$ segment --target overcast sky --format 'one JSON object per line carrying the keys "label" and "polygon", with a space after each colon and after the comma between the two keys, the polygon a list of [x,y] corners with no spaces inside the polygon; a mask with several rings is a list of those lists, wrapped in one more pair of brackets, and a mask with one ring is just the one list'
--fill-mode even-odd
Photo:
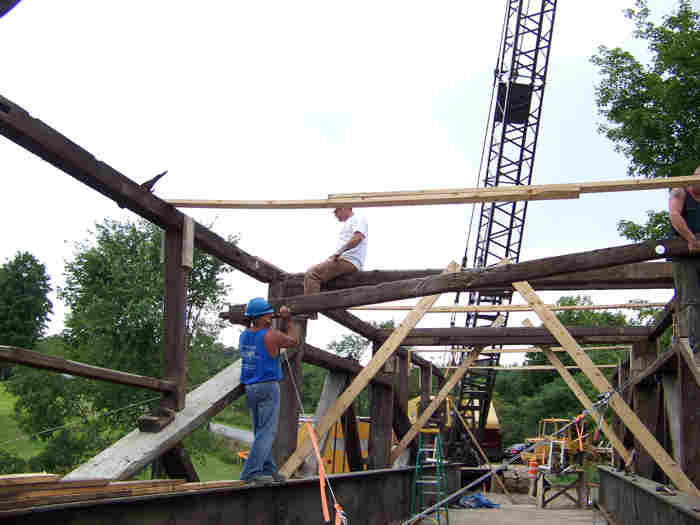
{"label": "overcast sky", "polygon": [[[133,180],[141,182],[166,169],[170,171],[155,187],[160,198],[248,199],[324,198],[330,193],[475,186],[504,11],[505,1],[381,2],[201,2],[118,2],[25,0],[0,21],[0,49],[5,49],[0,93]],[[645,46],[632,40],[633,25],[622,14],[632,1],[559,2],[533,180],[535,184],[625,179],[626,162],[596,130],[598,117],[594,101],[595,70],[588,60],[600,45],[621,46],[643,56]],[[30,251],[47,266],[54,287],[62,285],[63,264],[93,223],[106,217],[134,219],[134,215],[6,139],[0,137],[0,166],[5,182],[0,217],[4,225],[0,256],[2,262],[19,251]],[[615,232],[618,219],[643,220],[646,210],[666,207],[666,191],[587,195],[578,200],[530,203],[520,261],[628,243]],[[442,267],[463,257],[471,208],[468,204],[359,210],[369,219],[370,243],[366,269],[413,269]],[[221,235],[238,234],[242,248],[291,272],[300,272],[333,252],[338,224],[329,210],[183,210]],[[308,341],[321,348],[348,331],[328,320],[312,321]],[[594,293],[595,302],[623,302],[633,298],[668,301],[671,290]],[[266,286],[236,272],[230,302],[241,303],[256,295],[266,295]],[[65,310],[55,296],[50,333],[61,331]],[[447,327],[450,316],[431,314],[419,326]],[[653,13],[667,13],[676,2],[649,0]],[[360,314],[365,319],[403,318],[400,314]],[[235,342],[237,329],[227,329],[222,336],[227,344]],[[452,304],[455,295],[449,294],[438,304]],[[513,317],[510,325],[519,326],[522,317]],[[550,302],[561,294],[542,294]]]}

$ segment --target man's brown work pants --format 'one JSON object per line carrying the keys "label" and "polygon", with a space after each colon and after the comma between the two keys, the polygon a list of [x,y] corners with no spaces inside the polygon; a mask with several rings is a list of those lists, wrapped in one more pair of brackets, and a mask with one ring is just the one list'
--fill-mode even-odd
{"label": "man's brown work pants", "polygon": [[327,260],[310,268],[305,274],[304,283],[304,295],[320,293],[321,284],[331,280],[339,276],[357,271],[357,268],[350,262],[344,259],[340,258],[336,260]]}

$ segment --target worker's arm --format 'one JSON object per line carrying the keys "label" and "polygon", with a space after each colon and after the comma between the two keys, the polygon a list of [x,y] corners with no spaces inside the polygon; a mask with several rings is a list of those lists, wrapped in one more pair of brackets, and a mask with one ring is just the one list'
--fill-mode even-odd
{"label": "worker's arm", "polygon": [[700,251],[700,243],[693,232],[691,232],[685,220],[682,216],[682,212],[686,196],[686,191],[681,188],[672,188],[669,199],[669,215],[671,223],[676,230],[688,243],[688,248],[690,252]]}
{"label": "worker's arm", "polygon": [[281,348],[288,348],[298,346],[299,342],[298,332],[295,322],[291,320],[291,312],[286,306],[282,306],[279,313],[281,318],[287,321],[286,331],[270,330],[265,334],[265,345],[269,355],[274,358],[278,356]]}
{"label": "worker's arm", "polygon": [[365,237],[364,234],[356,230],[353,235],[349,241],[348,241],[338,250],[329,258],[333,260],[336,260],[345,252],[359,245]]}

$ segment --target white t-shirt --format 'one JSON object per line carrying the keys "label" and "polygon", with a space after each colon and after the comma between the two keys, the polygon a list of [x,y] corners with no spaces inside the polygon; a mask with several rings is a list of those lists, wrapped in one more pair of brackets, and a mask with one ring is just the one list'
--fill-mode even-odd
{"label": "white t-shirt", "polygon": [[355,247],[341,254],[340,257],[352,263],[358,270],[362,270],[364,265],[368,243],[368,224],[366,218],[354,214],[343,222],[339,234],[339,238],[336,250],[340,250],[353,236],[355,232],[360,232],[364,236],[361,242]]}

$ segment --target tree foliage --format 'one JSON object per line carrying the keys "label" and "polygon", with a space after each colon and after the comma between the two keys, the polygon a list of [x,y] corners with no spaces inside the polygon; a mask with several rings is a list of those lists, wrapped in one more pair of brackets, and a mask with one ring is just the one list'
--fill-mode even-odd
{"label": "tree foliage", "polygon": [[[494,399],[501,424],[503,443],[521,442],[527,437],[534,437],[539,419],[556,417],[567,418],[572,417],[581,412],[582,408],[574,394],[556,371],[512,371],[499,373],[496,378],[495,395]],[[614,313],[606,311],[569,310],[557,312],[557,317],[566,326],[624,326],[629,323],[623,313]],[[587,353],[596,364],[616,364],[622,355],[618,350],[596,350]],[[597,396],[597,392],[591,383],[580,371],[570,370],[574,378],[588,396],[594,400]],[[563,296],[555,303],[560,306],[593,305],[592,299],[587,296]],[[531,352],[526,354],[524,365],[537,365],[550,364],[544,353]],[[574,365],[573,361],[564,351],[556,353],[565,366]]]}
{"label": "tree foliage", "polygon": [[[65,266],[65,286],[59,290],[59,296],[69,308],[62,337],[46,341],[40,350],[90,364],[148,376],[162,377],[164,283],[163,268],[160,262],[161,230],[144,220],[135,223],[106,220],[96,225],[92,238],[78,244],[73,257]],[[161,396],[141,389],[62,375],[21,367],[7,388],[20,398],[15,407],[20,426],[24,432],[47,442],[43,456],[34,459],[35,466],[56,472],[64,471],[95,453],[133,428],[149,401],[157,403]],[[231,268],[195,248],[193,269],[189,277],[186,319],[187,380],[189,385],[199,384],[229,362],[216,358],[225,349],[215,341],[221,325],[217,315],[228,288],[221,278]]]}
{"label": "tree foliage", "polygon": [[601,125],[599,130],[615,143],[615,148],[630,160],[628,175],[653,178],[686,175],[690,175],[700,162],[700,13],[693,10],[688,0],[679,1],[676,11],[665,17],[659,26],[650,21],[650,13],[645,0],[637,0],[635,8],[627,10],[626,15],[636,26],[635,37],[647,43],[652,62],[646,66],[629,52],[619,48],[600,47],[598,53],[590,59],[599,68],[602,78],[596,90],[598,109],[607,122]]}
{"label": "tree foliage", "polygon": [[18,252],[15,256],[0,267],[0,344],[19,347],[27,349],[32,349],[46,329],[49,316],[52,312],[52,302],[47,298],[51,290],[50,279],[43,264],[38,261],[34,256],[26,252]]}

